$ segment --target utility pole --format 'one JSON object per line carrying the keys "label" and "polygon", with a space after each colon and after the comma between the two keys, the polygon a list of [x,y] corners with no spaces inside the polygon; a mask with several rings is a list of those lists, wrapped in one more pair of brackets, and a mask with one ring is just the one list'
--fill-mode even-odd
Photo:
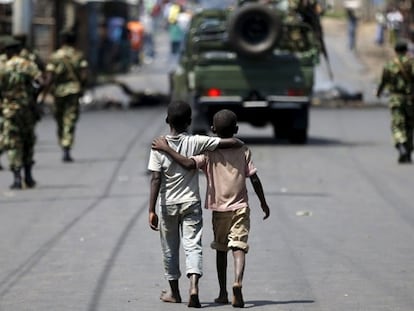
{"label": "utility pole", "polygon": [[28,38],[29,43],[31,38],[32,32],[32,19],[33,5],[32,0],[14,0],[13,5],[12,29],[12,34],[27,34]]}

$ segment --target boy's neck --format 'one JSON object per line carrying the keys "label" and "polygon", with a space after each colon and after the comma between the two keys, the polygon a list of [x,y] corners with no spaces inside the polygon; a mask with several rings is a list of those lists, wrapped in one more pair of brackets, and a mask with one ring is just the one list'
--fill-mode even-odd
{"label": "boy's neck", "polygon": [[228,135],[220,134],[217,133],[217,137],[225,139],[228,138],[233,138],[234,137],[233,133],[232,135]]}
{"label": "boy's neck", "polygon": [[174,128],[170,127],[170,135],[175,136],[176,136],[182,133],[186,132],[186,129],[178,130]]}

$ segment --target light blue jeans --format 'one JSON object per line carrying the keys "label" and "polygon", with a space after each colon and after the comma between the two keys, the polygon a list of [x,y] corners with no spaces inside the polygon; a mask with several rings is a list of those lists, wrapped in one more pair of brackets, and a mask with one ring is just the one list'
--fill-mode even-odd
{"label": "light blue jeans", "polygon": [[202,226],[203,224],[201,202],[190,202],[176,205],[165,205],[161,206],[160,229],[161,246],[162,248],[165,277],[168,281],[179,279],[181,275],[180,268],[180,260],[179,256],[180,250],[180,241],[181,239],[186,259],[186,275],[195,274],[202,275]]}

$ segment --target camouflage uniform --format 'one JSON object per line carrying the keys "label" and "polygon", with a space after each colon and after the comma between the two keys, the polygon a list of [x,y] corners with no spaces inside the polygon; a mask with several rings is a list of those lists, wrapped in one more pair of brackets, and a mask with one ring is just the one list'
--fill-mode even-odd
{"label": "camouflage uniform", "polygon": [[[88,67],[88,63],[84,58],[82,53],[71,46],[64,45],[52,54],[50,59],[46,66],[46,71],[52,73],[53,84],[52,93],[55,99],[54,106],[54,114],[57,124],[57,133],[60,145],[63,148],[64,152],[70,150],[74,142],[75,129],[80,110],[79,103],[79,99],[83,91],[83,86],[84,82],[81,73],[84,70]],[[72,159],[64,154],[63,160],[73,161]]]}
{"label": "camouflage uniform", "polygon": [[[42,108],[41,106],[37,104],[37,98],[41,90],[40,86],[38,85],[31,88],[30,89],[31,93],[30,97],[32,100],[30,104],[31,109],[34,114],[36,121],[40,121],[41,118],[43,114]],[[42,77],[45,67],[43,62],[37,54],[31,51],[27,48],[22,48],[19,54],[19,56],[36,64],[41,72],[42,72]]]}
{"label": "camouflage uniform", "polygon": [[41,78],[41,72],[35,63],[25,59],[15,54],[5,63],[0,73],[0,77],[2,104],[2,111],[4,119],[3,130],[3,146],[7,150],[10,169],[15,173],[15,183],[10,187],[15,188],[21,188],[21,181],[19,177],[21,168],[24,167],[25,171],[25,178],[26,186],[33,187],[35,183],[31,176],[31,168],[34,163],[33,157],[36,138],[34,130],[35,122],[33,114],[30,108],[31,98],[31,90],[34,80]]}
{"label": "camouflage uniform", "polygon": [[[414,112],[413,92],[414,74],[414,61],[406,55],[406,45],[402,44],[398,45],[396,47],[397,54],[395,58],[385,64],[383,71],[381,81],[377,93],[378,98],[381,94],[383,89],[387,88],[390,93],[389,106],[391,113],[391,128],[394,144],[400,153],[399,162],[404,163],[411,162],[411,153],[413,149]],[[398,48],[402,48],[402,52],[398,53]]]}
{"label": "camouflage uniform", "polygon": [[[2,100],[0,97],[0,158],[3,153],[4,149],[3,142],[3,124],[2,105]],[[5,63],[7,60],[7,55],[5,54],[0,54],[0,73],[3,68]],[[0,170],[4,169],[3,168],[0,161]]]}

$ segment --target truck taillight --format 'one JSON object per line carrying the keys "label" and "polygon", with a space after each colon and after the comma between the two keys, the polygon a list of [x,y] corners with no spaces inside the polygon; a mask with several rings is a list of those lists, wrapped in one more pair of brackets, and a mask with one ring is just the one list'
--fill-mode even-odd
{"label": "truck taillight", "polygon": [[303,89],[288,89],[287,91],[287,95],[290,96],[304,96],[305,94]]}
{"label": "truck taillight", "polygon": [[221,90],[216,88],[211,88],[207,90],[206,95],[209,97],[216,97],[221,96]]}

